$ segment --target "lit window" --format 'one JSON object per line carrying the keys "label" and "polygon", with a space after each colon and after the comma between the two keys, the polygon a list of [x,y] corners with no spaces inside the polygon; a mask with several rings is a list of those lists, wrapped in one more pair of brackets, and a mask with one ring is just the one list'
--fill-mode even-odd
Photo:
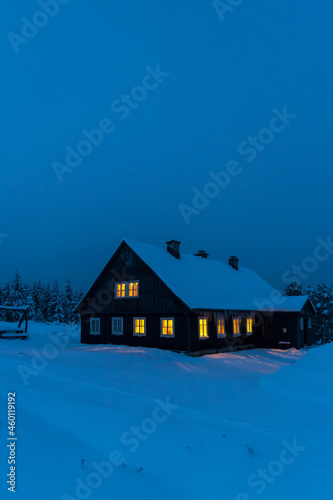
{"label": "lit window", "polygon": [[161,321],[161,336],[164,337],[174,337],[174,319],[172,318],[162,318]]}
{"label": "lit window", "polygon": [[126,291],[126,283],[117,283],[116,286],[116,297],[118,298],[125,297]]}
{"label": "lit window", "polygon": [[116,298],[128,298],[139,297],[139,283],[140,282],[137,281],[133,282],[121,282],[115,283],[115,294]]}
{"label": "lit window", "polygon": [[133,334],[136,336],[145,336],[146,334],[146,322],[145,318],[134,318],[134,325]]}
{"label": "lit window", "polygon": [[239,336],[240,334],[240,319],[238,318],[233,318],[233,333],[235,336]]}
{"label": "lit window", "polygon": [[112,334],[115,335],[123,335],[123,318],[112,318]]}
{"label": "lit window", "polygon": [[217,336],[220,337],[224,337],[225,335],[225,319],[223,318],[218,318],[217,323]]}
{"label": "lit window", "polygon": [[252,335],[253,333],[253,329],[254,319],[252,318],[247,318],[247,335]]}
{"label": "lit window", "polygon": [[129,288],[129,297],[138,297],[138,282],[131,282],[128,284]]}
{"label": "lit window", "polygon": [[207,322],[208,324],[207,318],[199,318],[199,339],[204,339],[208,338],[208,333]]}
{"label": "lit window", "polygon": [[99,335],[100,333],[100,318],[90,318],[90,334],[93,335]]}

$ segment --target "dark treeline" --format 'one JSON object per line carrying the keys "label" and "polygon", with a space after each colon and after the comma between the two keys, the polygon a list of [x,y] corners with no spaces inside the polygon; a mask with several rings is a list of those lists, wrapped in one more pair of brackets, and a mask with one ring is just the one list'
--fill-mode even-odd
{"label": "dark treeline", "polygon": [[[33,285],[23,284],[19,271],[16,271],[13,281],[2,286],[0,285],[0,305],[11,306],[22,306],[29,305],[29,319],[39,322],[72,323],[77,323],[79,320],[79,316],[75,314],[73,310],[82,297],[82,292],[77,292],[73,290],[70,280],[67,281],[64,291],[61,291],[57,280],[55,280],[51,287],[50,283],[43,285],[40,281],[36,282]],[[10,312],[0,312],[0,319],[8,321],[17,321],[17,314]]]}

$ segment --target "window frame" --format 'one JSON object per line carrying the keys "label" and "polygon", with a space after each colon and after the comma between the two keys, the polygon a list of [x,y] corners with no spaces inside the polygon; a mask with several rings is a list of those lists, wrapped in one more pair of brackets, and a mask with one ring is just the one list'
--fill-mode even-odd
{"label": "window frame", "polygon": [[[115,282],[115,298],[117,299],[121,299],[126,298],[126,282]],[[119,285],[125,285],[125,295],[123,296],[117,296],[117,286]]]}
{"label": "window frame", "polygon": [[[123,317],[112,317],[111,322],[111,333],[112,335],[121,336],[124,334],[123,325]],[[120,331],[117,331],[117,332],[113,330],[114,320],[121,320],[121,325],[122,329],[120,333]]]}
{"label": "window frame", "polygon": [[302,317],[300,317],[299,326],[300,326],[300,330],[303,331],[304,331],[304,318]]}
{"label": "window frame", "polygon": [[[134,281],[129,281],[127,282],[128,296],[125,297],[127,298],[138,298],[139,296],[139,280],[132,280]],[[135,284],[137,284],[137,295],[130,295],[130,287],[131,283],[133,286],[133,294],[135,290]],[[126,291],[126,286],[125,289]]]}
{"label": "window frame", "polygon": [[[145,337],[147,336],[146,321],[146,317],[133,317],[133,336],[141,337]],[[144,333],[136,333],[135,330],[135,321],[137,320],[144,320]],[[139,327],[140,329],[140,326]]]}
{"label": "window frame", "polygon": [[[175,338],[175,318],[173,317],[161,317],[160,320],[160,337],[163,338]],[[166,335],[163,334],[163,321],[167,321],[165,320],[169,321],[172,320],[173,322],[173,334],[171,335],[168,334]],[[168,325],[167,328],[168,330]]]}
{"label": "window frame", "polygon": [[[249,336],[253,335],[253,328],[255,320],[255,318],[251,315],[246,317],[246,335]],[[252,324],[252,328],[251,332],[248,332],[248,321],[251,320]]]}
{"label": "window frame", "polygon": [[[199,340],[205,340],[209,339],[208,324],[208,318],[206,317],[198,317],[198,334]],[[200,333],[200,320],[204,320],[206,323],[206,331],[207,335],[205,336],[201,336]]]}
{"label": "window frame", "polygon": [[[223,315],[218,315],[216,319],[216,324],[217,338],[226,338],[226,325],[225,316]],[[223,327],[224,333],[219,334],[219,321],[223,321]]]}
{"label": "window frame", "polygon": [[[140,281],[138,280],[132,280],[128,281],[116,281],[114,284],[114,292],[115,298],[116,300],[125,299],[135,299],[139,298],[140,294]],[[135,285],[133,284],[137,283],[137,290],[138,294],[136,295],[129,295],[129,285],[131,284]],[[117,285],[121,285],[125,284],[125,295],[123,296],[117,296]],[[133,286],[133,290],[134,292],[134,288]]]}
{"label": "window frame", "polygon": [[[91,317],[90,320],[90,335],[100,335],[101,333],[101,322],[99,317]],[[99,326],[99,331],[93,331],[92,326],[94,323],[95,325],[97,321]]]}
{"label": "window frame", "polygon": [[[241,335],[241,318],[240,316],[236,316],[232,318],[233,332],[233,337],[240,337]],[[239,333],[235,333],[235,328],[234,321],[237,320],[238,320],[239,329]]]}

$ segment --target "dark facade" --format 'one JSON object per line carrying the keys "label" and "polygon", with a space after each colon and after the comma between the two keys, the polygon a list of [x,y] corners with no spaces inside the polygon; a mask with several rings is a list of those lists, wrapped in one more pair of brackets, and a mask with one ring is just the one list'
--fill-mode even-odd
{"label": "dark facade", "polygon": [[263,326],[263,331],[261,337],[260,335],[254,339],[255,343],[258,347],[287,348],[294,347],[298,349],[302,348],[307,345],[312,345],[312,338],[311,321],[314,311],[310,304],[311,303],[306,303],[303,309],[299,312],[273,312],[268,315],[270,316],[260,315]]}
{"label": "dark facade", "polygon": [[[260,313],[253,311],[198,310],[190,309],[124,241],[105,267],[76,310],[81,316],[81,342],[88,344],[109,344],[152,347],[190,353],[200,353],[249,348],[254,346],[275,348],[292,347],[300,348],[311,343],[311,331],[308,327],[308,321],[313,311],[308,304],[301,313],[287,312]],[[117,283],[129,287],[134,283],[138,283],[138,295],[129,297],[117,297]],[[162,320],[173,319],[173,336],[165,337],[162,333]],[[200,338],[199,318],[206,320],[207,337]],[[135,320],[144,319],[144,334],[136,334]],[[222,317],[224,321],[224,333],[219,337],[216,324]],[[113,319],[121,321],[120,331],[115,333]],[[239,334],[234,334],[234,318],[239,319]],[[247,318],[253,318],[252,333],[247,330]],[[303,318],[303,331],[301,327],[301,318]],[[91,323],[96,318],[98,323]]]}

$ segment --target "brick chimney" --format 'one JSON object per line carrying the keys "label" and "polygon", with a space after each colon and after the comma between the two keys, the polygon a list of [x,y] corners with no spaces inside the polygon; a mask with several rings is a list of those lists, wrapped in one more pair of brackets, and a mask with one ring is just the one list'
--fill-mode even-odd
{"label": "brick chimney", "polygon": [[204,250],[200,250],[195,254],[193,255],[200,257],[204,259],[205,259],[211,254],[209,254]]}
{"label": "brick chimney", "polygon": [[166,242],[167,246],[167,251],[174,257],[178,259],[180,258],[180,254],[179,247],[181,243],[181,242],[175,240],[171,240],[171,241]]}
{"label": "brick chimney", "polygon": [[238,271],[238,265],[239,259],[235,256],[231,256],[229,259],[229,260],[228,264],[236,270]]}

